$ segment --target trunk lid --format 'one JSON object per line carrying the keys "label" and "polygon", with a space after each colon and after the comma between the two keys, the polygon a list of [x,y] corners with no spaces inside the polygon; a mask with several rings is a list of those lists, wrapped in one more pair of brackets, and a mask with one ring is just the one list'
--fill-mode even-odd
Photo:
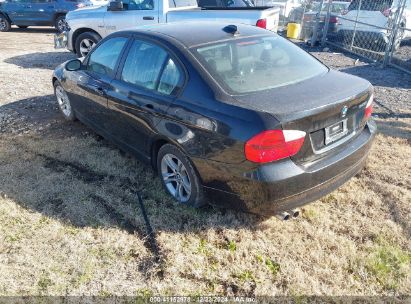
{"label": "trunk lid", "polygon": [[238,102],[244,106],[260,111],[269,113],[279,120],[283,129],[304,131],[307,133],[303,147],[293,158],[297,163],[305,164],[326,156],[337,148],[350,140],[364,128],[363,118],[366,104],[372,93],[372,87],[369,82],[361,78],[336,71],[331,70],[324,75],[315,77],[299,83],[264,91],[235,97]]}

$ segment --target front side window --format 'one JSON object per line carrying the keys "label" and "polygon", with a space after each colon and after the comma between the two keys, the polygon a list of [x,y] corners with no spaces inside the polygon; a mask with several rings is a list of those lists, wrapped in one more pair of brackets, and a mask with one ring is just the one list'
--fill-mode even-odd
{"label": "front side window", "polygon": [[154,8],[154,1],[152,0],[127,0],[123,1],[124,10],[153,10]]}
{"label": "front side window", "polygon": [[102,75],[106,75],[114,78],[114,70],[121,53],[121,52],[127,41],[127,38],[123,37],[116,37],[108,40],[104,42],[95,50],[91,54],[87,66],[87,70]]}
{"label": "front side window", "polygon": [[192,50],[193,55],[197,57],[202,63],[204,67],[213,77],[218,82],[230,92],[236,94],[254,92],[297,83],[324,73],[328,71],[327,67],[322,64],[297,46],[283,38],[276,35],[271,36],[239,39],[233,39],[232,41],[199,47]]}
{"label": "front side window", "polygon": [[131,47],[126,59],[122,73],[121,80],[131,84],[151,90],[156,90],[161,93],[169,95],[174,93],[176,88],[181,87],[182,78],[182,74],[177,66],[164,49],[157,45],[144,41],[136,40]]}

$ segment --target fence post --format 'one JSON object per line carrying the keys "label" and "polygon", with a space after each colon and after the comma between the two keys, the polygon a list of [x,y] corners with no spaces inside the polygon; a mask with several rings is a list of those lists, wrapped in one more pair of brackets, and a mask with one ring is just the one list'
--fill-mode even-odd
{"label": "fence post", "polygon": [[356,18],[354,26],[353,34],[350,46],[350,50],[352,50],[356,34],[357,25],[359,16],[359,13],[361,9],[362,5],[362,0],[360,0],[359,5],[357,11]]}
{"label": "fence post", "polygon": [[324,25],[322,38],[321,42],[321,46],[324,46],[326,42],[326,38],[328,34],[329,24],[329,23],[331,12],[333,0],[329,0],[328,5],[327,14],[325,19],[325,23]]}
{"label": "fence post", "polygon": [[391,29],[391,34],[385,50],[384,58],[383,63],[383,67],[387,66],[391,61],[394,52],[395,42],[397,38],[397,35],[406,3],[407,0],[403,0],[403,2],[401,5],[401,0],[398,3],[397,9]]}
{"label": "fence post", "polygon": [[319,9],[316,15],[316,21],[315,26],[313,30],[313,36],[311,38],[311,47],[315,47],[314,46],[317,40],[318,36],[318,29],[320,21],[320,16],[322,9],[324,1],[325,0],[321,0],[320,2]]}

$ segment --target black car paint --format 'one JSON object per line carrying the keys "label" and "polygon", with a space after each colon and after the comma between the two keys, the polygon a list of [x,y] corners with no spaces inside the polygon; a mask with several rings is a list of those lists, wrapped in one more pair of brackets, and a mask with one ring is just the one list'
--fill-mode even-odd
{"label": "black car paint", "polygon": [[[204,189],[214,204],[258,213],[275,212],[296,207],[318,198],[342,184],[362,168],[375,134],[374,122],[361,123],[348,142],[325,153],[315,154],[310,140],[306,140],[302,149],[294,158],[261,165],[247,161],[244,154],[244,143],[253,136],[265,130],[282,128],[303,130],[309,133],[330,123],[340,114],[342,104],[349,104],[349,116],[355,115],[363,117],[364,109],[353,109],[362,106],[366,97],[371,94],[372,86],[363,79],[334,71],[290,86],[239,96],[229,95],[219,86],[188,50],[191,46],[216,40],[236,39],[222,31],[218,23],[202,34],[188,36],[190,28],[173,25],[158,27],[154,30],[119,32],[111,35],[99,43],[116,36],[123,36],[154,41],[169,51],[185,74],[184,86],[173,96],[167,96],[120,82],[118,72],[113,82],[91,75],[88,71],[67,72],[63,65],[56,69],[53,77],[60,81],[68,92],[71,100],[75,100],[74,109],[79,119],[121,147],[155,166],[155,153],[161,143],[170,142],[182,149],[189,156],[200,176]],[[268,34],[263,30],[247,26],[240,28],[240,32],[246,36]],[[123,54],[118,66],[122,66],[124,59]]]}

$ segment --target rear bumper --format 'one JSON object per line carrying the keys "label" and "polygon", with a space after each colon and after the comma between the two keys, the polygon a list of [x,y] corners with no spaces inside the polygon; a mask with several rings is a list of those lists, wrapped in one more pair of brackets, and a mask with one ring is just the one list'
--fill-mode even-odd
{"label": "rear bumper", "polygon": [[[376,125],[371,119],[362,132],[337,153],[307,165],[299,165],[289,159],[258,167],[255,171],[238,174],[234,168],[219,164],[219,168],[212,172],[214,178],[210,181],[210,175],[204,181],[204,189],[215,205],[237,209],[264,215],[272,214],[302,206],[319,198],[331,192],[340,186],[361,170],[365,163],[376,132]],[[200,175],[211,173],[200,170]]]}

